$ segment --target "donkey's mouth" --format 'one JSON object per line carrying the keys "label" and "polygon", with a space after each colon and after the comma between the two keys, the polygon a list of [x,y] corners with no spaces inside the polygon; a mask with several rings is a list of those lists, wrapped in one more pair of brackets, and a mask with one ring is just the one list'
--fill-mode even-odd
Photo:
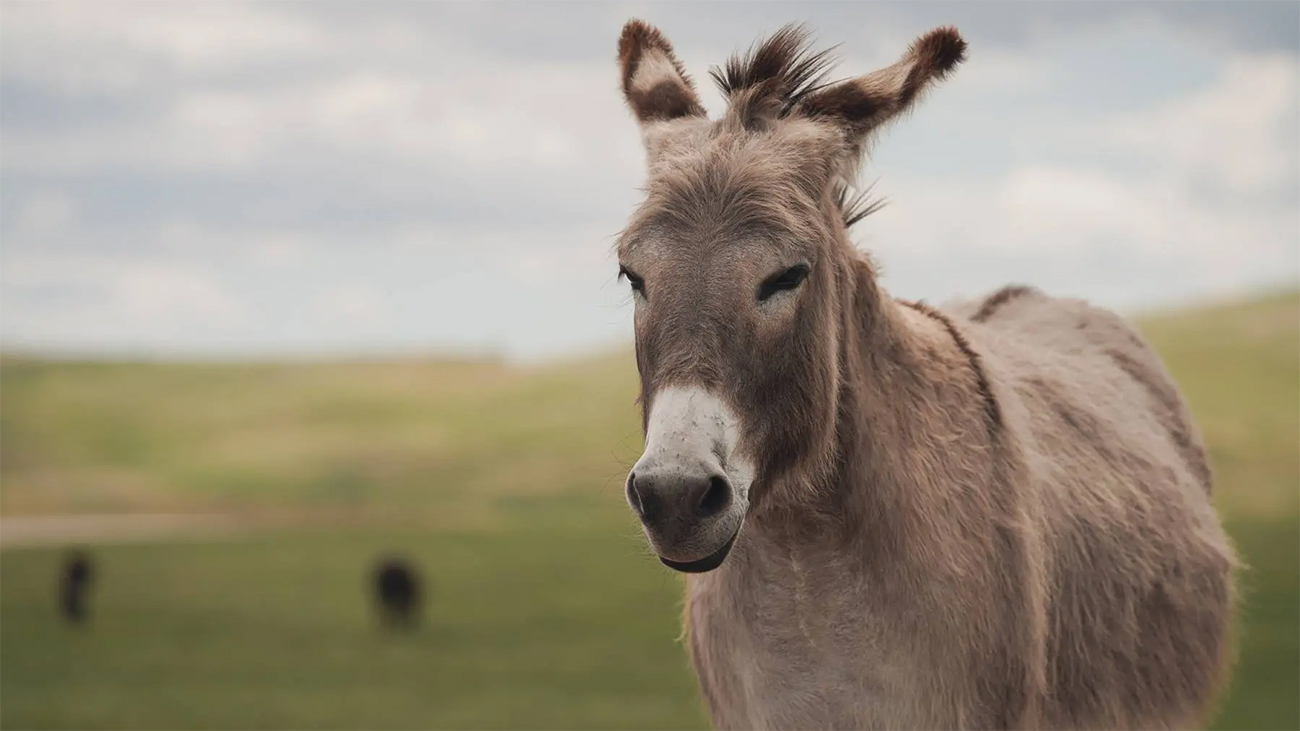
{"label": "donkey's mouth", "polygon": [[694,561],[680,562],[668,559],[660,556],[660,561],[666,566],[674,570],[685,573],[702,573],[714,570],[722,564],[729,554],[740,532],[739,526],[729,539],[715,552],[703,558]]}

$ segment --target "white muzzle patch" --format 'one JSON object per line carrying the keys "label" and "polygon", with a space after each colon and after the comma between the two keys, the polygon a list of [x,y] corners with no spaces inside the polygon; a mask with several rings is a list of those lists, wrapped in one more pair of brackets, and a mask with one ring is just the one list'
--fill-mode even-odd
{"label": "white muzzle patch", "polygon": [[724,474],[731,485],[741,516],[748,505],[748,495],[755,471],[751,461],[738,453],[741,424],[734,411],[713,393],[696,387],[667,387],[655,393],[648,420],[645,451],[633,468],[633,472],[684,470],[701,467]]}

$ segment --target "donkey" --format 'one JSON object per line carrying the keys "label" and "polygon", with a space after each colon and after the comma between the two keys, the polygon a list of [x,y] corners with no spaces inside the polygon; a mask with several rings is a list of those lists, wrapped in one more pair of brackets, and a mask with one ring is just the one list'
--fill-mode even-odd
{"label": "donkey", "polygon": [[1019,286],[941,308],[892,298],[879,286],[874,263],[851,244],[847,228],[873,209],[848,187],[871,136],[963,61],[967,45],[954,28],[939,28],[917,39],[897,63],[861,77],[827,83],[828,54],[810,52],[806,30],[790,25],[712,73],[729,104],[721,120],[710,120],[667,39],[652,26],[633,19],[623,29],[618,49],[622,91],[640,127],[649,167],[645,196],[617,240],[620,273],[631,285],[645,450],[628,475],[625,495],[660,561],[686,575],[685,639],[711,720],[719,728],[1179,728],[1205,722],[1230,664],[1235,556],[1210,502],[1211,474],[1201,437],[1176,386],[1156,353],[1131,326],[1112,312]]}

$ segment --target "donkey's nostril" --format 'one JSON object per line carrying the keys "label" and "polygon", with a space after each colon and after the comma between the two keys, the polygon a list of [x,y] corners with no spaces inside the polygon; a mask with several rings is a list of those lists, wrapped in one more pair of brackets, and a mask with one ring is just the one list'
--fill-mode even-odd
{"label": "donkey's nostril", "polygon": [[641,496],[636,486],[636,476],[634,472],[629,474],[626,485],[626,491],[628,500],[634,511],[639,516],[644,516],[644,504]]}
{"label": "donkey's nostril", "polygon": [[668,469],[661,472],[654,469],[643,469],[629,475],[626,486],[627,500],[633,511],[647,527],[656,530],[687,530],[701,521],[711,521],[730,507],[733,500],[732,489],[726,478],[720,474],[710,476],[708,471],[701,471],[693,475],[683,474],[681,469]]}
{"label": "donkey's nostril", "polygon": [[731,505],[732,495],[730,485],[723,476],[713,475],[709,481],[709,486],[701,497],[697,506],[697,514],[703,518],[709,518],[719,514]]}

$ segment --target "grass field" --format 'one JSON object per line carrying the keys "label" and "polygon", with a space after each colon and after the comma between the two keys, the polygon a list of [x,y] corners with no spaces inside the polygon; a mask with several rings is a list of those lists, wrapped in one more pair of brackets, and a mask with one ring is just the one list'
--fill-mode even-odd
{"label": "grass field", "polygon": [[[647,556],[620,494],[621,473],[640,449],[631,358],[622,355],[533,369],[478,363],[279,365],[73,364],[6,358],[0,365],[0,513],[7,517],[74,512],[305,512],[349,519],[351,528],[271,530],[245,537],[96,547],[100,574],[92,625],[73,631],[54,621],[54,579],[60,551],[32,548],[0,551],[0,727],[13,728],[688,728],[706,725],[683,649],[677,641],[681,581]],[[1210,443],[1218,479],[1215,498],[1249,568],[1242,576],[1241,659],[1216,728],[1300,728],[1300,296],[1292,293],[1249,303],[1153,317],[1142,322],[1188,395]],[[435,582],[429,621],[411,638],[386,637],[375,629],[363,593],[368,565],[389,549],[412,555]]]}

